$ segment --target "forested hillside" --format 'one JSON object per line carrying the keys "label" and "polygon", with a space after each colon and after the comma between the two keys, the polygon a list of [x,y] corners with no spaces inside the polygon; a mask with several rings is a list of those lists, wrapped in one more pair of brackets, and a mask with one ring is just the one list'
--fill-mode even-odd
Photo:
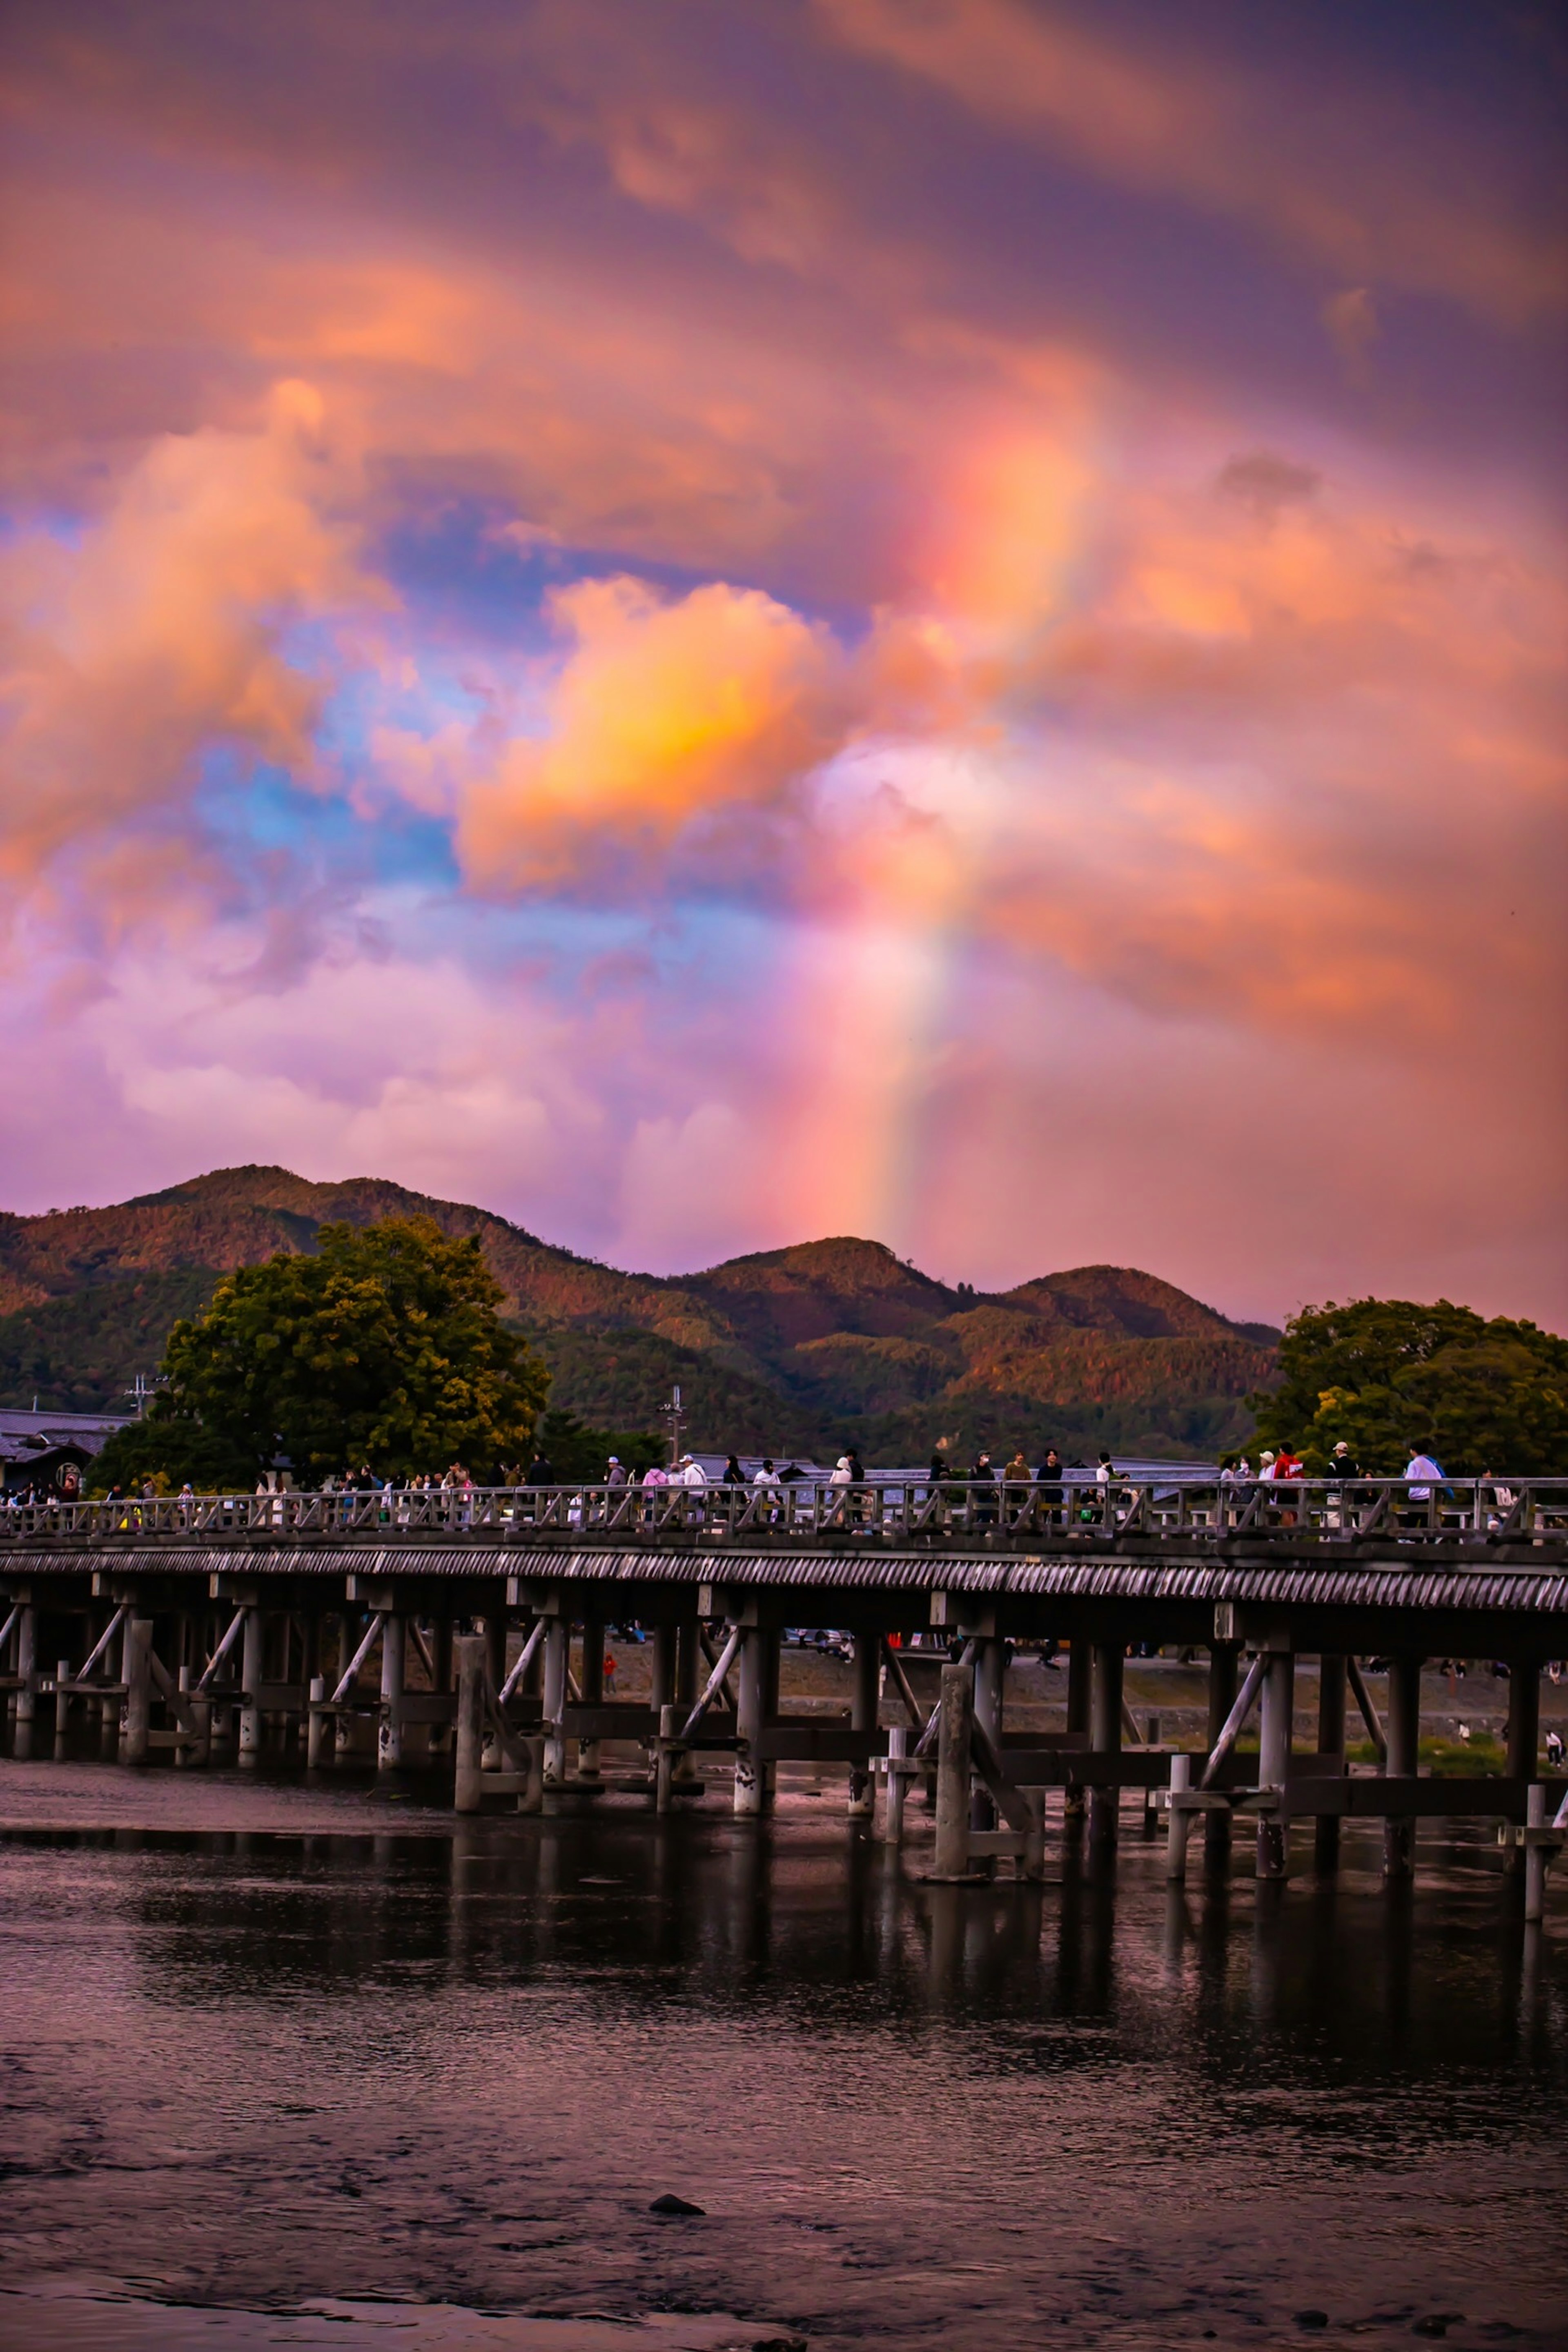
{"label": "forested hillside", "polygon": [[449,1234],[477,1234],[506,1294],[506,1312],[537,1341],[555,1374],[552,1402],[605,1427],[651,1426],[673,1380],[681,1383],[692,1443],[820,1454],[857,1442],[872,1460],[921,1457],[941,1439],[957,1454],[982,1444],[1205,1454],[1250,1429],[1244,1396],[1274,1377],[1274,1331],[1236,1324],[1152,1275],[1101,1265],[1042,1276],[1002,1295],[942,1285],[874,1242],[842,1236],[738,1258],[700,1274],[671,1279],[622,1273],[552,1245],[471,1204],[437,1202],[379,1179],[316,1185],[279,1168],[224,1170],[118,1207],[0,1219],[0,1402],[114,1409],[138,1372],[152,1372],[171,1321],[203,1303],[226,1269],[283,1251],[310,1251],[321,1223],[368,1223],[389,1213],[429,1214]]}

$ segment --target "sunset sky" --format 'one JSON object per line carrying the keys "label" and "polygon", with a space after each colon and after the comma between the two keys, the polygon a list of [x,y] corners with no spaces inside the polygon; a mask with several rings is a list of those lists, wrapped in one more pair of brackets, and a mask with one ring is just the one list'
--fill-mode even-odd
{"label": "sunset sky", "polygon": [[1143,1265],[1247,1318],[1373,1289],[1568,1323],[1564,868],[1564,24],[1534,0],[18,0],[5,12],[4,782],[0,789],[1,1207],[112,1201],[226,1163],[276,1160],[318,1179],[372,1173],[488,1206],[611,1263],[669,1272],[825,1233],[874,1235],[938,1275],[993,1287],[1091,1260]]}

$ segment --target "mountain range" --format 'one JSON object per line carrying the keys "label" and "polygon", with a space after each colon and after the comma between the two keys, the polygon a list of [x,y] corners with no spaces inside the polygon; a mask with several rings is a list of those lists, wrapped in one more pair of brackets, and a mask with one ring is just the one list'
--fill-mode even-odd
{"label": "mountain range", "polygon": [[320,1224],[424,1213],[450,1235],[477,1234],[506,1297],[503,1311],[546,1357],[554,1374],[551,1402],[605,1428],[654,1428],[672,1381],[680,1381],[693,1445],[819,1454],[854,1444],[873,1462],[922,1458],[940,1438],[964,1455],[973,1447],[1115,1451],[1200,1458],[1244,1436],[1253,1425],[1243,1399],[1275,1377],[1277,1330],[1233,1321],[1150,1273],[1103,1265],[1045,1275],[998,1294],[941,1283],[876,1242],[840,1236],[746,1255],[687,1276],[628,1275],[547,1243],[482,1208],[432,1199],[381,1179],[315,1184],[278,1167],[222,1170],[115,1206],[0,1216],[0,1404],[120,1411],[137,1373],[152,1373],[171,1322],[201,1307],[226,1270],[283,1251],[310,1251]]}

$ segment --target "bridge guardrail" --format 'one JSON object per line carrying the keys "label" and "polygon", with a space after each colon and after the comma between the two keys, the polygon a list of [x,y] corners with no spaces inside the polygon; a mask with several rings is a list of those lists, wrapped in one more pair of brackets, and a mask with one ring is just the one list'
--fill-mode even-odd
{"label": "bridge guardrail", "polygon": [[32,1503],[6,1499],[0,1508],[0,1541],[151,1542],[201,1537],[398,1537],[421,1533],[494,1541],[616,1539],[628,1546],[742,1538],[771,1544],[835,1540],[917,1545],[953,1537],[1020,1545],[1073,1538],[1184,1539],[1199,1545],[1247,1538],[1352,1544],[1362,1538],[1568,1547],[1568,1479],[1498,1478],[1433,1481],[1143,1482],[875,1481],[847,1486],[805,1480],[773,1486],[571,1485],[497,1488],[398,1488],[329,1493],[294,1491]]}

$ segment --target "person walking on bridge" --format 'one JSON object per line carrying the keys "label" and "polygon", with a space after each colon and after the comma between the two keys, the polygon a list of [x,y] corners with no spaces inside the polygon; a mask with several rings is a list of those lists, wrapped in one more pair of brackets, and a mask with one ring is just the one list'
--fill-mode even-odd
{"label": "person walking on bridge", "polygon": [[1427,1525],[1436,1484],[1440,1483],[1444,1475],[1441,1466],[1433,1455],[1414,1441],[1409,1449],[1409,1458],[1403,1476],[1407,1485],[1407,1494],[1410,1504],[1421,1507],[1401,1514],[1402,1522],[1407,1528]]}

